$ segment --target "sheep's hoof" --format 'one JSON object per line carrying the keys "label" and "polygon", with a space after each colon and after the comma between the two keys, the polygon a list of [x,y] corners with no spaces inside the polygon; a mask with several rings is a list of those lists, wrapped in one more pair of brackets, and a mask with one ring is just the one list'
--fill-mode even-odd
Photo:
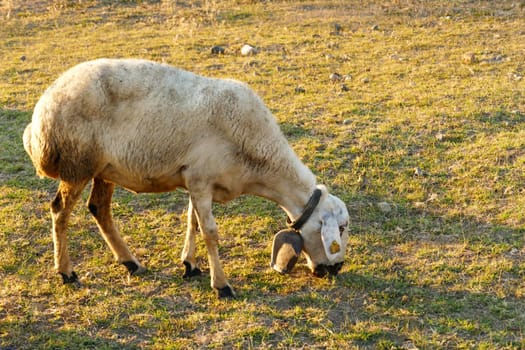
{"label": "sheep's hoof", "polygon": [[65,285],[69,285],[72,284],[77,286],[81,285],[80,284],[77,274],[73,271],[71,272],[71,276],[68,276],[67,274],[60,272],[59,273],[61,276],[63,280],[63,284]]}
{"label": "sheep's hoof", "polygon": [[185,261],[183,263],[185,267],[185,273],[183,274],[183,278],[189,278],[197,276],[200,276],[202,273],[200,269],[196,267],[194,269],[189,262]]}
{"label": "sheep's hoof", "polygon": [[234,299],[235,297],[235,293],[232,288],[228,285],[225,285],[227,286],[221,288],[217,288],[218,293],[218,297],[221,299],[226,298]]}
{"label": "sheep's hoof", "polygon": [[127,269],[130,275],[140,275],[145,273],[146,272],[146,268],[140,265],[138,265],[133,261],[124,261],[126,262],[122,262],[122,263]]}

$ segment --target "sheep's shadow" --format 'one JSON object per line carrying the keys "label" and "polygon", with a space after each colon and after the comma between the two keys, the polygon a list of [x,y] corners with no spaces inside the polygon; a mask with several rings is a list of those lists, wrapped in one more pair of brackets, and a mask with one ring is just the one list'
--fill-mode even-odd
{"label": "sheep's shadow", "polygon": [[[410,337],[410,333],[419,333],[426,337],[446,339],[442,343],[444,348],[454,348],[464,339],[482,339],[486,341],[496,338],[498,343],[519,347],[523,345],[525,317],[525,302],[519,296],[524,286],[523,278],[524,238],[522,229],[484,223],[472,218],[444,217],[425,211],[405,209],[406,215],[426,215],[432,219],[429,225],[438,227],[444,225],[443,221],[448,221],[448,225],[459,225],[465,229],[460,236],[444,234],[431,236],[419,236],[415,233],[401,233],[395,229],[370,233],[365,229],[351,238],[346,265],[331,284],[305,285],[290,295],[271,291],[264,292],[249,287],[247,294],[256,294],[251,299],[256,304],[270,303],[276,314],[289,314],[298,309],[319,308],[320,312],[313,321],[304,320],[304,327],[318,327],[321,322],[330,334],[347,334],[353,345],[375,348],[379,343],[386,341],[401,347]],[[479,277],[470,265],[462,267],[459,260],[484,254],[489,264],[498,258],[490,249],[504,250],[498,253],[508,258],[506,264],[513,264],[491,281],[478,281]],[[449,262],[437,256],[435,268],[418,267],[407,254],[406,247],[412,244],[421,244],[421,249],[414,249],[415,254],[439,254],[440,251],[454,253],[453,247],[478,247],[479,251],[467,252],[465,257],[459,251],[457,262]],[[366,331],[362,329],[368,327],[374,327],[373,324],[389,324],[398,326]],[[389,218],[384,216],[376,227],[390,227]],[[482,226],[484,231],[483,236],[478,232]],[[429,271],[433,275],[425,276],[425,271]],[[288,282],[293,283],[294,274]],[[376,266],[369,269],[366,264]],[[298,271],[302,274],[308,271]]]}
{"label": "sheep's shadow", "polygon": [[[460,339],[489,339],[498,334],[499,342],[519,347],[522,343],[523,327],[525,307],[521,299],[500,297],[490,293],[474,292],[463,290],[449,290],[442,288],[414,286],[399,280],[389,280],[379,277],[352,272],[344,272],[338,278],[338,282],[328,290],[317,290],[307,287],[291,295],[268,293],[262,298],[253,298],[253,300],[264,300],[260,307],[271,307],[275,315],[288,315],[297,310],[319,310],[314,319],[300,320],[304,327],[317,328],[321,325],[331,334],[347,335],[353,345],[366,348],[376,348],[378,344],[387,341],[398,347],[402,347],[410,338],[410,333],[418,333],[426,337],[441,337],[450,339],[442,343],[444,348],[454,348]],[[379,330],[374,324],[391,324],[397,327],[385,326]],[[295,318],[289,322],[299,322]]]}

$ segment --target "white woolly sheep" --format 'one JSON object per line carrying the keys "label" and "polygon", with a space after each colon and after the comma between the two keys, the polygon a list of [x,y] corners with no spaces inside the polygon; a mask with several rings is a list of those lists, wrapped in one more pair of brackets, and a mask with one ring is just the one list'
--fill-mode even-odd
{"label": "white woolly sheep", "polygon": [[124,264],[132,275],[146,270],[131,253],[113,223],[110,206],[115,184],[134,192],[163,192],[182,187],[189,192],[188,226],[181,258],[185,266],[185,278],[200,274],[195,257],[195,237],[200,227],[208,253],[212,287],[218,290],[219,297],[231,297],[235,295],[225,275],[219,259],[217,226],[212,213],[212,201],[226,202],[242,194],[251,194],[267,198],[277,203],[288,215],[292,229],[282,233],[274,242],[273,268],[284,273],[294,265],[297,256],[282,247],[293,245],[296,253],[302,250],[314,275],[337,274],[343,262],[348,238],[348,212],[343,202],[327,192],[325,187],[317,184],[313,174],[298,158],[285,139],[271,113],[251,89],[237,81],[202,77],[186,71],[144,60],[124,59],[100,59],[79,64],[66,72],[48,88],[35,106],[32,121],[24,131],[24,147],[35,167],[38,175],[58,179],[59,186],[51,207],[55,268],[62,276],[64,283],[78,282],[67,252],[66,226],[73,207],[88,182],[94,180],[87,206],[95,218],[101,233],[118,262]]}

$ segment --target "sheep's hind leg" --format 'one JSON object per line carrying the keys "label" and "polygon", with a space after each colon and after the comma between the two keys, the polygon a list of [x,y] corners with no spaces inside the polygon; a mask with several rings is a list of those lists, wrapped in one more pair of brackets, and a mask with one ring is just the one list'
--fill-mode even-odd
{"label": "sheep's hind leg", "polygon": [[55,268],[62,277],[64,284],[74,283],[77,284],[79,283],[77,275],[74,271],[69,257],[67,245],[67,237],[66,232],[69,218],[74,206],[87,182],[73,183],[62,181],[59,184],[55,198],[51,202],[52,230],[54,249],[54,258]]}
{"label": "sheep's hind leg", "polygon": [[114,185],[96,177],[93,181],[93,187],[88,202],[88,208],[95,218],[101,234],[104,239],[110,248],[116,260],[125,266],[131,275],[143,274],[146,270],[131,253],[121,236],[113,221],[111,210],[111,200],[114,189]]}
{"label": "sheep's hind leg", "polygon": [[197,216],[190,197],[188,208],[187,228],[185,241],[183,250],[181,256],[181,260],[185,267],[185,272],[182,278],[189,278],[201,275],[201,271],[198,267],[196,263],[195,254],[195,243],[196,235],[198,231],[198,225]]}
{"label": "sheep's hind leg", "polygon": [[212,201],[211,194],[205,194],[198,196],[192,193],[191,198],[195,209],[197,213],[198,221],[199,226],[203,234],[204,241],[208,252],[208,257],[210,265],[211,285],[213,288],[217,289],[219,298],[229,297],[230,298],[234,298],[235,294],[226,277],[219,259],[218,248],[218,232],[216,222],[212,214]]}

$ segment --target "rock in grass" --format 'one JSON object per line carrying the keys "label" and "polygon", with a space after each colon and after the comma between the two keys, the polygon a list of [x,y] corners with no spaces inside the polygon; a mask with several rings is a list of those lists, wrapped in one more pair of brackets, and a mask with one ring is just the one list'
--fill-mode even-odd
{"label": "rock in grass", "polygon": [[387,213],[391,212],[392,208],[390,204],[386,202],[381,202],[377,203],[377,206],[381,212],[386,214]]}
{"label": "rock in grass", "polygon": [[520,81],[523,77],[524,76],[517,73],[513,72],[512,72],[508,74],[509,80],[514,81]]}
{"label": "rock in grass", "polygon": [[224,65],[222,64],[211,64],[213,65],[208,65],[206,68],[209,70],[220,70],[224,68]]}
{"label": "rock in grass", "polygon": [[225,48],[220,46],[213,46],[211,49],[211,54],[217,55],[220,54],[224,54],[225,52]]}
{"label": "rock in grass", "polygon": [[342,80],[342,76],[339,73],[335,72],[330,74],[329,79],[333,82],[337,82]]}
{"label": "rock in grass", "polygon": [[510,60],[504,55],[499,54],[497,55],[485,60],[484,61],[488,63],[500,63]]}
{"label": "rock in grass", "polygon": [[418,201],[414,202],[414,207],[418,209],[424,208],[426,207],[426,203],[421,201]]}
{"label": "rock in grass", "polygon": [[[419,350],[419,348],[410,340],[406,340],[408,341],[404,342],[402,347],[403,349],[412,350]],[[409,297],[405,295],[403,295],[402,300],[403,303],[406,303],[409,299]],[[405,299],[406,296],[406,301]]]}
{"label": "rock in grass", "polygon": [[463,54],[462,59],[463,63],[468,64],[474,64],[478,62],[478,60],[475,54],[470,52],[468,53]]}
{"label": "rock in grass", "polygon": [[147,255],[148,254],[148,250],[144,248],[138,248],[136,249],[135,250],[135,255],[138,257],[143,257]]}
{"label": "rock in grass", "polygon": [[250,45],[246,44],[241,49],[241,55],[246,56],[250,55],[254,55],[257,54],[257,49],[254,47]]}
{"label": "rock in grass", "polygon": [[299,86],[295,88],[295,93],[304,93],[306,92],[305,88],[304,88],[300,86]]}
{"label": "rock in grass", "polygon": [[427,199],[426,201],[428,202],[432,202],[437,200],[439,197],[437,193],[431,193]]}
{"label": "rock in grass", "polygon": [[423,170],[418,167],[415,167],[414,170],[414,177],[423,177],[425,175]]}

